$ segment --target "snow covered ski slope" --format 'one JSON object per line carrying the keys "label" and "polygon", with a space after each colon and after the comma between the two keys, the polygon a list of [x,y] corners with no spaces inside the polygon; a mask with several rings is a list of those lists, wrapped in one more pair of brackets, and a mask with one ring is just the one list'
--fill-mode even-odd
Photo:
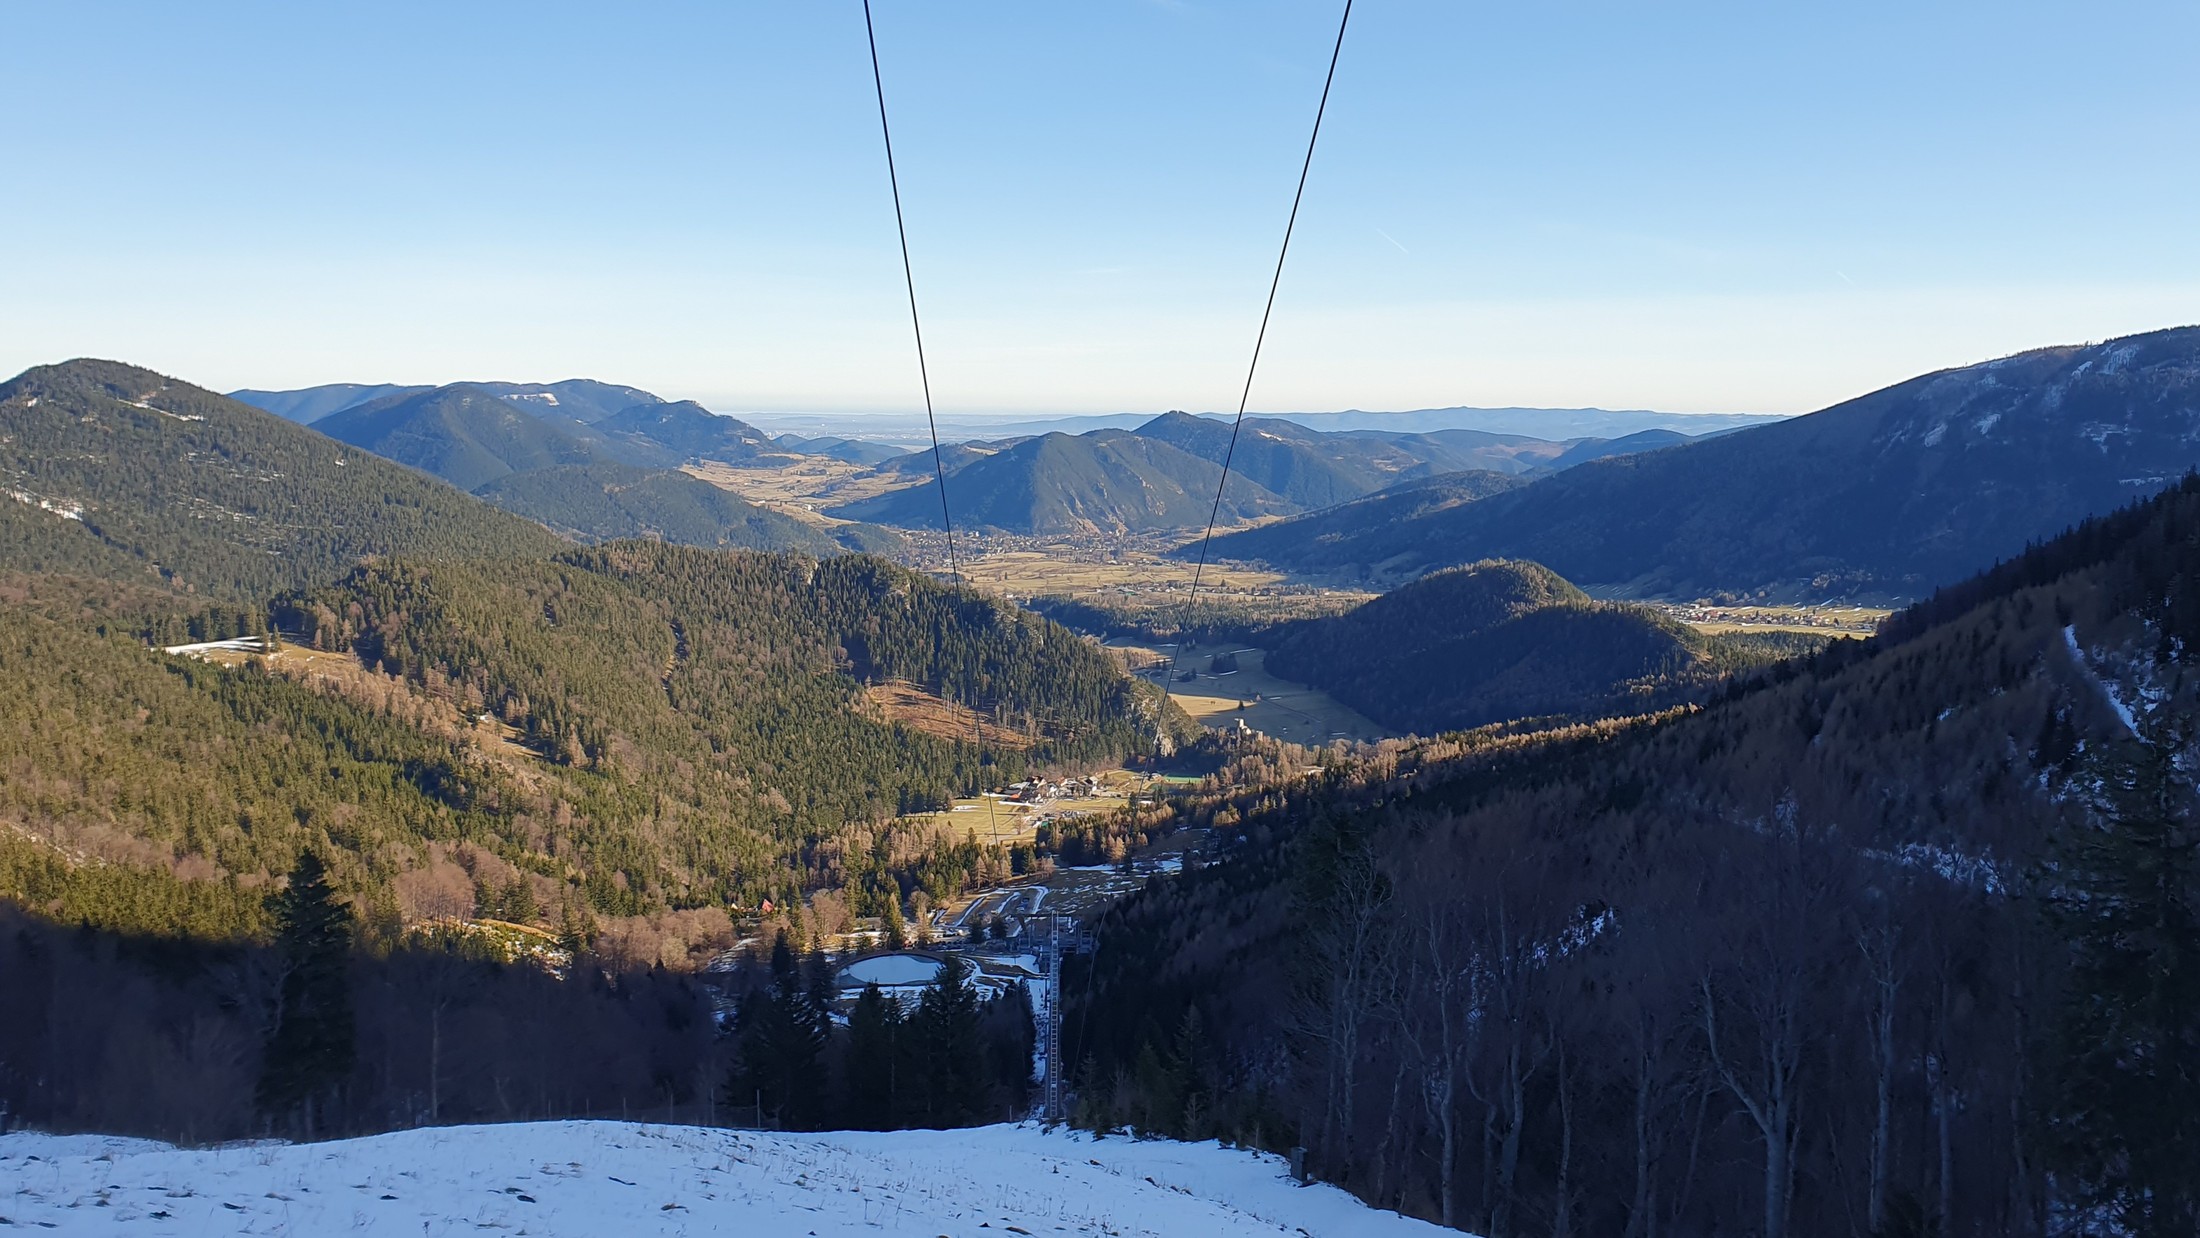
{"label": "snow covered ski slope", "polygon": [[1340,1190],[1292,1184],[1278,1159],[1201,1144],[1102,1139],[1022,1125],[935,1132],[781,1134],[611,1122],[562,1122],[426,1129],[330,1143],[244,1145],[197,1151],[114,1137],[19,1134],[0,1137],[0,1232],[102,1235],[385,1235],[394,1238],[490,1233],[597,1238],[646,1235],[843,1236],[1167,1235],[1188,1238],[1433,1238],[1438,1228],[1369,1209]]}

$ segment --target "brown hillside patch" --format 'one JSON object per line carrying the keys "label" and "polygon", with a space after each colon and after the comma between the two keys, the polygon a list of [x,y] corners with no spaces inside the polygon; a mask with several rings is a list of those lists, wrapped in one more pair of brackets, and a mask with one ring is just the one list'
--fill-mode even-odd
{"label": "brown hillside patch", "polygon": [[[965,741],[973,738],[973,712],[903,680],[868,686],[865,690],[866,710],[874,716],[942,739]],[[1030,748],[1037,737],[999,726],[981,714],[976,718],[977,732],[985,743],[1000,748],[1022,750]]]}
{"label": "brown hillside patch", "polygon": [[447,698],[424,691],[405,679],[370,669],[348,652],[320,650],[283,639],[274,653],[216,650],[198,656],[224,666],[238,666],[257,659],[272,673],[298,680],[314,690],[342,697],[374,713],[406,723],[438,739],[464,742],[530,787],[539,783],[541,756],[521,742],[521,732],[492,715],[471,716]]}

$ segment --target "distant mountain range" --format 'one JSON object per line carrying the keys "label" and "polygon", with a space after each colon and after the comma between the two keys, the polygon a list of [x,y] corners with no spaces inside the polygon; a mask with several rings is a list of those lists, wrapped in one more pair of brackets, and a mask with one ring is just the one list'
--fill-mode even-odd
{"label": "distant mountain range", "polygon": [[[1045,434],[964,464],[948,476],[949,513],[959,527],[1000,529],[1022,533],[1121,532],[1195,527],[1207,521],[1222,474],[1219,466],[1158,439],[1123,431],[1105,430],[1083,435]],[[831,509],[832,516],[916,528],[940,528],[941,502],[938,481],[928,480],[884,495]],[[1249,480],[1234,481],[1222,505],[1222,518],[1233,523],[1295,510],[1293,504]],[[910,476],[923,476],[930,452],[913,454],[905,463]]]}
{"label": "distant mountain range", "polygon": [[1786,419],[1784,414],[1709,413],[1689,414],[1636,410],[1449,407],[1397,412],[1284,413],[1271,415],[1324,431],[1369,430],[1418,433],[1463,429],[1560,441],[1581,438],[1615,438],[1655,429],[1675,431],[1690,437],[1773,423]]}
{"label": "distant mountain range", "polygon": [[251,392],[271,408],[283,408],[321,434],[441,478],[488,501],[584,542],[646,536],[683,544],[832,554],[853,546],[877,552],[898,546],[898,538],[880,529],[843,538],[749,502],[677,468],[692,459],[745,464],[791,459],[794,455],[753,427],[687,401],[669,402],[636,388],[582,379],[548,384],[463,383],[431,388],[377,388],[344,384],[298,392]]}
{"label": "distant mountain range", "polygon": [[[566,419],[592,423],[638,404],[663,402],[659,397],[638,388],[581,379],[542,384],[484,381],[450,384],[483,389],[497,396],[539,411],[552,411]],[[402,385],[337,383],[292,390],[243,389],[229,393],[229,397],[306,425],[358,405],[391,397],[415,395],[437,389],[437,384]]]}
{"label": "distant mountain range", "polygon": [[1531,558],[1580,583],[1684,595],[1767,591],[1817,595],[1923,595],[2078,522],[2159,490],[2200,464],[2200,328],[2178,328],[2091,345],[2049,348],[1920,377],[1809,415],[1650,451],[1587,462],[1477,502],[1441,504],[1407,514],[1373,507],[1343,507],[1215,540],[1215,555],[1264,561],[1283,569],[1385,581],[1488,557]]}
{"label": "distant mountain range", "polygon": [[[1261,419],[1288,421],[1327,433],[1366,430],[1389,434],[1471,430],[1556,441],[1620,437],[1650,429],[1669,429],[1692,437],[1781,420],[1782,414],[1698,414],[1629,410],[1454,407],[1395,412],[1298,412],[1253,414]],[[854,438],[910,446],[929,442],[929,430],[924,417],[899,414],[756,413],[743,416],[774,434]],[[950,416],[937,421],[942,442],[985,441],[1055,432],[1080,434],[1100,429],[1136,429],[1153,420],[1151,413],[1111,413],[1107,414]],[[1228,413],[1195,413],[1205,420],[1229,421]]]}
{"label": "distant mountain range", "polygon": [[[1221,465],[1228,459],[1231,478],[1218,516],[1225,527],[1265,517],[1330,507],[1403,485],[1470,470],[1494,477],[1547,471],[1579,460],[1687,440],[1672,431],[1645,431],[1628,439],[1561,442],[1466,429],[1429,432],[1361,430],[1326,432],[1275,418],[1248,418],[1235,431],[1229,422],[1171,411],[1127,431],[1112,429],[942,448],[950,505],[957,522],[1019,533],[1144,532],[1203,527],[1212,511]],[[939,505],[931,450],[922,450],[881,463],[873,473],[898,472],[920,484],[830,509],[835,516],[917,527],[938,527]],[[1451,498],[1478,498],[1508,487],[1495,480],[1455,481],[1443,492]]]}

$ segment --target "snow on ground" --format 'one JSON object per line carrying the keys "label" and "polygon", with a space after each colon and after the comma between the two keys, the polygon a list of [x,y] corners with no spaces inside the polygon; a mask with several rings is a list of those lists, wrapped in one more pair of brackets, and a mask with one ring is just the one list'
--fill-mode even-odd
{"label": "snow on ground", "polygon": [[609,1122],[563,1122],[425,1129],[317,1145],[257,1144],[193,1151],[132,1139],[22,1133],[0,1137],[0,1228],[87,1235],[453,1235],[487,1230],[515,1235],[785,1235],[1118,1236],[1430,1238],[1449,1231],[1368,1208],[1337,1188],[1295,1185],[1279,1159],[1219,1147],[1044,1131],[1030,1124],[938,1132],[784,1134]]}

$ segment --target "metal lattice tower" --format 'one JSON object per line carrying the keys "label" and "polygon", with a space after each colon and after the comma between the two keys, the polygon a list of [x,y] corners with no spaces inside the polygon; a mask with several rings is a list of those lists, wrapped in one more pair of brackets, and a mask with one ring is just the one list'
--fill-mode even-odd
{"label": "metal lattice tower", "polygon": [[1048,917],[1049,927],[1040,945],[1044,954],[1048,981],[1044,1028],[1045,1066],[1044,1096],[1042,1118],[1049,1123],[1065,1122],[1067,1089],[1062,1048],[1062,1029],[1065,1004],[1061,980],[1063,957],[1067,954],[1091,951],[1095,943],[1094,935],[1074,918],[1056,915]]}

